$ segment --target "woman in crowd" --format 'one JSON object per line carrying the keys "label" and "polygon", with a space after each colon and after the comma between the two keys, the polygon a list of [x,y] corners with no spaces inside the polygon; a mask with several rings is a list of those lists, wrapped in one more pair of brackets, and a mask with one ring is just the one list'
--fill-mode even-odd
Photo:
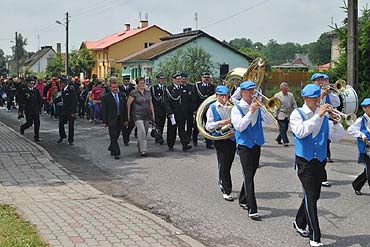
{"label": "woman in crowd", "polygon": [[149,125],[149,120],[154,121],[154,109],[151,98],[151,94],[149,90],[145,86],[145,79],[141,77],[136,79],[136,84],[137,86],[135,90],[131,91],[127,102],[128,110],[128,120],[133,119],[137,128],[138,136],[138,151],[142,156],[146,156],[147,150],[147,137]]}

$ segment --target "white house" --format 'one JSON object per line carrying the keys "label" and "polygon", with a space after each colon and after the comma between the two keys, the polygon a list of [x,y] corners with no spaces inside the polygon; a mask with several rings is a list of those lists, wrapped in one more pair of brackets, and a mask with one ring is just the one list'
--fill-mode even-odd
{"label": "white house", "polygon": [[45,72],[47,66],[51,59],[55,57],[56,53],[52,47],[53,46],[43,46],[43,47],[28,59],[23,65],[23,67],[29,67],[31,71],[35,72],[36,73]]}

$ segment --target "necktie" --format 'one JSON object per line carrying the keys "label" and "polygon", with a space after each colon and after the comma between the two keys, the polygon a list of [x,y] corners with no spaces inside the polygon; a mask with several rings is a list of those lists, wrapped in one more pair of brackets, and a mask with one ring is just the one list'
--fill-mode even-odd
{"label": "necktie", "polygon": [[120,113],[119,102],[118,94],[116,92],[114,95],[117,107],[117,115],[121,114]]}

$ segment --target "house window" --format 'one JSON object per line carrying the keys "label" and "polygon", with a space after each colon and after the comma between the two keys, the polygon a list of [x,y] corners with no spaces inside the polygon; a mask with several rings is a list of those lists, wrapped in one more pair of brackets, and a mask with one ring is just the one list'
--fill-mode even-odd
{"label": "house window", "polygon": [[149,42],[145,42],[144,44],[144,48],[147,48],[154,44],[154,43]]}

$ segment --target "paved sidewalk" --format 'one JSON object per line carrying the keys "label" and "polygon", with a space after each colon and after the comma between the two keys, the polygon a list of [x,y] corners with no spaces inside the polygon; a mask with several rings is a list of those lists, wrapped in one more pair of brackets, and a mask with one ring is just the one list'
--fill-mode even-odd
{"label": "paved sidewalk", "polygon": [[55,162],[43,148],[21,136],[0,122],[0,203],[10,204],[15,206],[27,220],[36,225],[42,236],[53,246],[172,246],[203,246],[198,242],[185,235],[180,231],[158,217],[123,201],[105,195],[86,183],[71,175],[59,164]]}

